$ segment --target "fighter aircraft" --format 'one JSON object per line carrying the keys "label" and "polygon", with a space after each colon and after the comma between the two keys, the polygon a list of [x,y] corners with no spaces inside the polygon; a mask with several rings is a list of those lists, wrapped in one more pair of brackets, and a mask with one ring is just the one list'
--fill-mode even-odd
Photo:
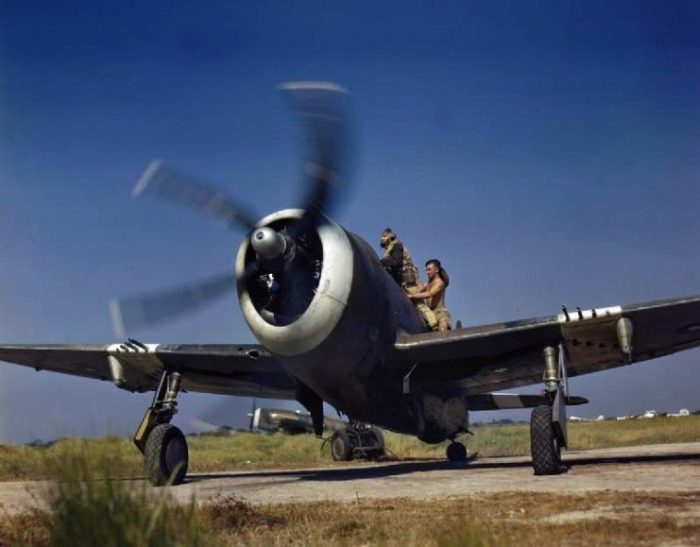
{"label": "fighter aircraft", "polygon": [[[358,447],[370,448],[377,443],[363,424],[370,423],[433,443],[450,440],[446,455],[452,462],[466,459],[466,448],[454,439],[468,430],[468,411],[508,408],[533,408],[531,420],[532,465],[537,475],[561,473],[561,449],[567,447],[566,406],[587,402],[568,393],[567,378],[639,362],[700,345],[700,297],[563,312],[547,317],[461,328],[443,333],[429,332],[413,304],[382,267],[371,245],[326,216],[340,186],[346,182],[348,141],[347,94],[339,85],[324,83],[296,83],[285,86],[308,140],[307,189],[304,208],[277,211],[257,220],[224,192],[154,161],[136,184],[135,195],[150,195],[199,212],[245,232],[235,260],[236,278],[229,274],[146,297],[136,297],[113,303],[113,318],[122,331],[180,313],[235,286],[243,316],[259,345],[145,344],[132,339],[108,345],[1,345],[0,360],[52,371],[111,381],[122,390],[156,392],[133,440],[144,456],[145,474],[154,485],[183,482],[187,471],[188,453],[186,437],[170,422],[177,409],[177,397],[180,390],[296,400],[310,412],[317,436],[323,432],[323,402],[328,403],[350,418],[349,433],[333,437],[333,452],[349,455]],[[538,395],[499,394],[495,392],[541,382],[544,390]]]}

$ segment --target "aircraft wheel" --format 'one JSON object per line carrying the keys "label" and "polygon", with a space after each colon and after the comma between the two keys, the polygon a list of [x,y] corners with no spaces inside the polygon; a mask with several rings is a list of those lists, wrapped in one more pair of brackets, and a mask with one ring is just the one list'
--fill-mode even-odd
{"label": "aircraft wheel", "polygon": [[371,451],[369,456],[373,458],[379,458],[385,456],[385,446],[384,437],[382,432],[379,428],[371,427],[368,432],[368,437],[369,441],[377,446],[377,448]]}
{"label": "aircraft wheel", "polygon": [[467,458],[467,450],[464,444],[457,442],[453,442],[446,448],[446,456],[450,462],[464,462]]}
{"label": "aircraft wheel", "polygon": [[147,439],[144,454],[144,466],[146,476],[153,486],[163,486],[167,484],[176,485],[182,483],[187,472],[188,464],[188,448],[186,439],[180,429],[170,424],[160,424],[153,429]]}
{"label": "aircraft wheel", "polygon": [[553,427],[552,418],[552,407],[545,405],[541,405],[534,408],[532,413],[530,426],[532,463],[535,475],[553,475],[561,473],[561,448]]}
{"label": "aircraft wheel", "polygon": [[331,439],[331,453],[334,461],[350,461],[352,458],[352,447],[350,439],[346,431],[342,430],[336,430]]}

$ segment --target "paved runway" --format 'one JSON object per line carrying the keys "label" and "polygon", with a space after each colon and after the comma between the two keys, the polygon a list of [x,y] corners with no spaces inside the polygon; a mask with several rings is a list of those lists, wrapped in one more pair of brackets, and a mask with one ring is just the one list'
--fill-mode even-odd
{"label": "paved runway", "polygon": [[569,468],[562,476],[534,477],[529,457],[479,459],[467,464],[454,464],[439,460],[393,462],[341,468],[206,474],[192,475],[187,483],[175,489],[178,499],[189,500],[193,492],[201,502],[219,495],[236,497],[252,503],[269,503],[326,500],[355,500],[359,498],[373,498],[454,496],[503,491],[537,491],[578,492],[599,490],[700,491],[700,442],[572,452],[563,457]]}
{"label": "paved runway", "polygon": [[[480,493],[515,491],[589,492],[598,490],[691,492],[700,492],[700,443],[684,443],[595,450],[566,453],[563,459],[570,469],[560,476],[534,477],[528,457],[478,459],[467,464],[454,464],[438,460],[419,460],[366,464],[343,467],[297,470],[277,470],[191,474],[186,483],[172,489],[173,495],[183,502],[189,502],[194,494],[200,503],[212,502],[221,496],[230,496],[255,504],[332,500],[345,501],[366,498],[385,498],[408,497],[423,498],[466,495]],[[48,483],[26,481],[0,483],[0,502],[6,511],[13,513],[36,505]],[[133,484],[141,484],[143,480],[137,479]]]}

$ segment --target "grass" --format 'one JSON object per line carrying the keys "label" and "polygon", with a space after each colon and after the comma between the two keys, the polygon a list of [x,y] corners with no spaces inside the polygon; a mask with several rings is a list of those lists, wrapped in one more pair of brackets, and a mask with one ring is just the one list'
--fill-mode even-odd
{"label": "grass", "polygon": [[175,504],[167,488],[155,492],[142,482],[134,484],[127,480],[112,478],[123,470],[124,466],[118,453],[101,452],[96,455],[84,445],[61,459],[51,458],[44,461],[45,472],[57,479],[49,488],[47,498],[48,511],[36,508],[31,512],[12,517],[7,514],[0,522],[0,545],[50,545],[60,547],[71,547],[77,545],[123,546],[188,546],[211,545],[210,536],[204,527],[194,501],[184,506]]}
{"label": "grass", "polygon": [[[190,457],[190,472],[200,472],[281,467],[314,467],[332,465],[328,446],[311,435],[261,435],[243,433],[230,437],[189,437]],[[96,440],[64,439],[46,447],[0,445],[0,480],[55,478],[56,467],[52,463],[65,461],[77,453],[87,452],[97,462],[112,458],[112,476],[140,476],[142,472],[142,458],[129,439],[108,438]],[[649,444],[700,441],[700,415],[680,418],[657,418],[645,420],[590,422],[569,424],[570,450]],[[478,452],[482,457],[529,455],[529,428],[527,424],[475,427],[475,434],[464,438],[471,453]],[[445,445],[428,445],[408,436],[386,433],[386,443],[389,454],[403,459],[416,458],[444,458]]]}
{"label": "grass", "polygon": [[[117,546],[204,545],[377,545],[476,546],[508,545],[539,546],[543,544],[568,545],[615,544],[627,545],[700,544],[700,489],[690,493],[601,492],[577,494],[510,492],[426,500],[406,499],[377,500],[357,498],[354,503],[324,502],[252,506],[230,497],[198,508],[193,498],[188,505],[176,505],[166,488],[153,490],[138,482],[113,478],[140,474],[141,457],[128,440],[112,438],[92,441],[64,440],[45,448],[4,446],[0,450],[0,468],[6,476],[27,478],[40,476],[58,479],[49,489],[46,508],[17,515],[0,512],[0,546],[97,545]],[[261,462],[270,465],[317,465],[328,462],[328,455],[320,452],[318,441],[311,436],[261,435],[241,434],[231,438],[191,438],[193,470],[259,467]],[[591,448],[655,442],[700,441],[700,416],[679,419],[659,418],[644,421],[571,424],[572,448]],[[471,448],[490,455],[527,453],[527,425],[478,427]],[[389,448],[403,457],[442,457],[442,447],[429,447],[407,437],[390,434],[386,436]]]}
{"label": "grass", "polygon": [[[121,521],[132,514],[132,507],[138,507],[139,513],[152,516],[157,509],[159,501],[138,496],[123,509],[123,493],[116,499],[117,505],[106,504],[112,497],[103,490],[97,499],[84,497],[73,488],[71,506],[76,508],[72,518],[81,523],[90,515],[92,532],[49,513],[34,512],[28,515],[0,518],[0,544],[37,546],[79,544],[130,545],[245,545],[253,547],[275,545],[305,545],[468,546],[479,547],[509,545],[527,546],[556,545],[618,545],[698,544],[700,540],[700,491],[693,493],[598,492],[594,494],[504,493],[429,500],[396,499],[388,500],[358,500],[350,504],[337,502],[252,506],[229,497],[195,510],[193,505],[181,510],[168,505],[159,513],[163,521],[157,535],[149,532],[148,519],[133,515],[133,520]],[[84,505],[88,501],[125,526],[117,526]]]}
{"label": "grass", "polygon": [[[686,540],[691,536],[700,534],[700,525],[694,520],[668,519],[667,525],[654,531],[660,521],[664,521],[669,507],[678,510],[685,505],[697,508],[700,497],[659,496],[633,495],[632,499],[620,494],[573,496],[554,496],[547,494],[506,494],[466,497],[444,500],[380,500],[370,503],[361,501],[351,506],[338,503],[318,503],[306,508],[308,520],[317,531],[313,532],[303,523],[291,516],[291,526],[286,527],[289,543],[301,543],[300,539],[305,534],[314,539],[313,543],[322,543],[325,538],[335,544],[356,543],[384,543],[390,545],[540,545],[544,542],[556,544],[570,543],[578,538],[579,544],[604,543],[606,539],[618,538],[630,543],[635,539],[682,537]],[[579,513],[602,508],[610,508],[612,514],[618,511],[621,518],[583,519],[561,525],[544,520],[554,514],[575,511]],[[639,514],[637,521],[624,525],[626,510],[631,505],[660,504],[660,513]],[[269,516],[280,518],[287,513],[284,506],[269,507]],[[240,531],[228,531],[236,540]],[[260,545],[266,543],[259,531]],[[586,536],[579,533],[586,528]]]}
{"label": "grass", "polygon": [[[569,450],[576,450],[654,444],[693,442],[700,442],[700,415],[680,418],[660,417],[656,418],[619,421],[577,422],[568,424]],[[468,445],[470,454],[478,452],[481,457],[525,456],[530,454],[529,424],[510,424],[475,427],[473,436],[466,436],[460,439]],[[445,445],[427,445],[412,437],[390,434],[386,434],[387,448],[401,458],[444,457]]]}
{"label": "grass", "polygon": [[[401,545],[454,546],[525,545],[658,544],[662,541],[695,544],[700,537],[700,492],[692,494],[603,493],[575,495],[508,493],[430,500],[363,500],[350,504],[330,502],[252,507],[233,501],[204,508],[203,513],[219,541],[226,544],[261,545]],[[226,521],[230,515],[239,515],[232,521]]]}
{"label": "grass", "polygon": [[109,461],[112,468],[109,476],[129,476],[142,473],[143,460],[141,455],[130,440],[111,437],[101,439],[62,439],[48,446],[0,445],[0,480],[12,480],[57,478],[62,462],[70,461],[88,452],[96,463]]}

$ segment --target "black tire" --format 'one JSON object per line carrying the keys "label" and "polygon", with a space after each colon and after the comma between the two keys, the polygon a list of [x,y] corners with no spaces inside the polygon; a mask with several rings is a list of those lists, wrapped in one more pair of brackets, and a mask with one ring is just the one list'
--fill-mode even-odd
{"label": "black tire", "polygon": [[368,438],[369,442],[376,445],[378,447],[368,453],[368,457],[373,458],[380,458],[385,456],[385,443],[383,434],[381,430],[377,428],[373,427],[368,430]]}
{"label": "black tire", "polygon": [[350,439],[346,431],[342,430],[336,430],[331,439],[331,454],[334,461],[350,461],[352,458],[352,447]]}
{"label": "black tire", "polygon": [[534,408],[531,417],[530,430],[532,463],[535,475],[553,475],[560,474],[562,470],[561,462],[560,447],[559,441],[555,433],[552,421],[552,410],[551,406],[541,405]]}
{"label": "black tire", "polygon": [[466,461],[467,457],[467,450],[464,444],[457,442],[453,442],[446,448],[446,456],[450,462],[461,462]]}
{"label": "black tire", "polygon": [[163,486],[167,484],[177,485],[183,482],[187,472],[188,464],[188,448],[186,439],[180,429],[170,424],[160,424],[155,427],[148,436],[144,453],[144,467],[146,476],[153,486]]}

